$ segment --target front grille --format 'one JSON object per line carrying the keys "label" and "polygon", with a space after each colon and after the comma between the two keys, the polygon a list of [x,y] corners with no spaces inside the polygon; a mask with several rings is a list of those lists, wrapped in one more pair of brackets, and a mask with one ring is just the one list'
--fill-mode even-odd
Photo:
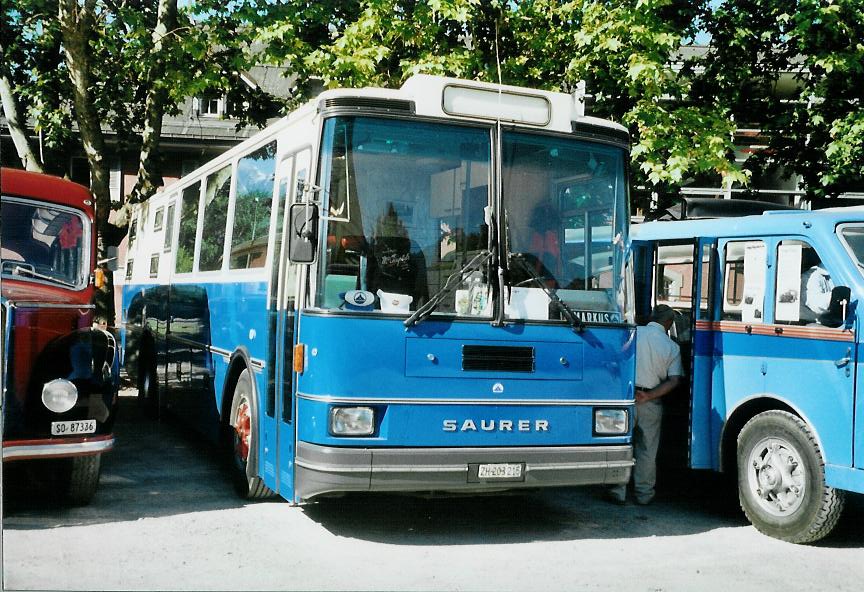
{"label": "front grille", "polygon": [[502,346],[464,345],[462,349],[462,369],[468,371],[530,372],[534,372],[535,362],[534,347],[522,346]]}

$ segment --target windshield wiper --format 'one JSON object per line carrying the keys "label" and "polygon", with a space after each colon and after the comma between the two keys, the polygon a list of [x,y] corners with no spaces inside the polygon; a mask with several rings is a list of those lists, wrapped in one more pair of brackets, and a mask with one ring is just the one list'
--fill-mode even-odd
{"label": "windshield wiper", "polygon": [[[410,316],[403,323],[406,328],[418,323],[428,317],[440,304],[444,297],[448,295],[462,280],[465,275],[476,270],[491,257],[492,251],[483,249],[475,257],[455,272],[449,276],[445,283],[425,304],[420,307]],[[458,278],[459,282],[453,281]]]}
{"label": "windshield wiper", "polygon": [[75,289],[75,284],[67,282],[58,278],[40,273],[31,268],[19,265],[15,265],[11,271],[12,275],[22,275],[26,274],[37,279],[41,279],[52,282],[58,283]]}
{"label": "windshield wiper", "polygon": [[578,332],[584,331],[585,327],[584,323],[573,311],[568,305],[559,298],[555,290],[550,289],[536,272],[531,267],[525,260],[523,253],[510,253],[508,257],[508,261],[514,261],[518,263],[520,267],[538,287],[540,287],[566,318],[570,325]]}

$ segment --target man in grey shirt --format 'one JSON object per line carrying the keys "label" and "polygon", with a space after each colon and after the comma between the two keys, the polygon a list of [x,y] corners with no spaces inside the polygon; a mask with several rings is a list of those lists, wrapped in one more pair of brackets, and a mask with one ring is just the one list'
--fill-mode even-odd
{"label": "man in grey shirt", "polygon": [[[675,389],[679,383],[683,374],[679,345],[668,336],[668,332],[673,324],[675,313],[669,306],[660,304],[653,309],[650,321],[646,326],[637,328],[636,351],[636,415],[633,433],[634,454],[636,463],[632,477],[636,503],[642,505],[650,504],[654,500],[656,477],[656,457],[659,444],[663,408],[661,398]],[[626,497],[626,484],[609,489],[609,499],[615,503],[624,504]]]}

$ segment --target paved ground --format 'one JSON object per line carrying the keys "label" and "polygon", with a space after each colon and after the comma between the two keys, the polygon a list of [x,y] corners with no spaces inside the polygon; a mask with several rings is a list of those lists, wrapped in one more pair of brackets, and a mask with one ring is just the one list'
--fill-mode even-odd
{"label": "paved ground", "polygon": [[864,498],[855,495],[839,527],[830,538],[815,546],[794,546],[762,536],[746,523],[722,478],[706,473],[665,473],[658,502],[647,508],[630,505],[622,508],[602,502],[600,488],[557,490],[517,496],[485,498],[423,499],[379,495],[351,496],[298,508],[281,501],[247,504],[237,499],[214,453],[170,422],[150,423],[140,418],[127,398],[116,430],[120,445],[106,458],[101,485],[94,502],[86,508],[64,509],[35,489],[50,486],[50,478],[7,469],[4,476],[3,581],[4,589],[75,590],[501,590],[859,590],[864,576]]}

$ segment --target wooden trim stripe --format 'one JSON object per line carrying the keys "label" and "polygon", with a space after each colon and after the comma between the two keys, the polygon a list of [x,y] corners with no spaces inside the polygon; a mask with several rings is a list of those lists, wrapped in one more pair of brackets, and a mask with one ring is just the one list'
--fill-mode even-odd
{"label": "wooden trim stripe", "polygon": [[712,321],[696,320],[696,331],[715,331],[725,333],[750,334],[754,335],[816,340],[850,342],[854,342],[854,334],[851,330],[818,326],[812,327],[808,326],[748,323],[737,321]]}

